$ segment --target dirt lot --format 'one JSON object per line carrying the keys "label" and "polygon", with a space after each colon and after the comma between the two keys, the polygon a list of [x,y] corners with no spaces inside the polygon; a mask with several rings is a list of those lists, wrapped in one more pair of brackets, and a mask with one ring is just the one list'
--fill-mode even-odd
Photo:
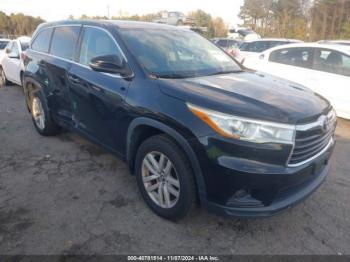
{"label": "dirt lot", "polygon": [[167,254],[196,254],[200,253],[215,254],[350,254],[350,121],[339,120],[337,132],[338,143],[333,158],[332,174],[320,188],[308,199],[296,207],[280,215],[271,218],[250,220],[227,219],[213,215],[202,209],[193,217],[177,224],[166,221],[156,216],[147,208],[138,192],[134,177],[130,176],[126,165],[118,159],[74,134],[66,133],[56,137],[41,137],[35,131],[25,105],[21,88],[17,86],[0,87],[0,254]]}

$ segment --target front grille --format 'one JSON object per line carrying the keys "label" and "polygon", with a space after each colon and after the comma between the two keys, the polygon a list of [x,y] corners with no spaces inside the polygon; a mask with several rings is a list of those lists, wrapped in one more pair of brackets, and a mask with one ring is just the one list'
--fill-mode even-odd
{"label": "front grille", "polygon": [[304,126],[310,126],[310,128],[297,128],[295,139],[295,145],[288,164],[291,165],[297,165],[303,163],[308,160],[312,158],[321,152],[330,142],[333,137],[336,125],[336,117],[332,110],[327,116],[323,116],[315,123],[310,124]]}

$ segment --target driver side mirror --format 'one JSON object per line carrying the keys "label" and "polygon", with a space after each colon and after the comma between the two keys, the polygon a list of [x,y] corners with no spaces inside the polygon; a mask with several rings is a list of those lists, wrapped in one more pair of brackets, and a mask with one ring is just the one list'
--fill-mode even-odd
{"label": "driver side mirror", "polygon": [[5,53],[8,54],[11,52],[11,49],[7,47],[5,50]]}
{"label": "driver side mirror", "polygon": [[132,77],[132,72],[124,60],[122,62],[119,57],[120,56],[110,55],[106,55],[104,56],[100,56],[93,58],[89,64],[90,68],[91,68],[95,71],[114,74],[118,74],[122,76],[123,77],[128,78]]}

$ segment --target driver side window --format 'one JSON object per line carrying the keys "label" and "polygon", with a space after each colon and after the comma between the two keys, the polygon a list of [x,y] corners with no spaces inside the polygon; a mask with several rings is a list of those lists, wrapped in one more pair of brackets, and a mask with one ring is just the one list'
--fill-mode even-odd
{"label": "driver side window", "polygon": [[120,50],[111,37],[104,31],[98,28],[86,27],[84,31],[83,38],[82,38],[80,54],[79,59],[79,63],[85,65],[89,65],[92,59],[99,56],[112,55],[120,57],[120,61],[124,60],[123,56]]}

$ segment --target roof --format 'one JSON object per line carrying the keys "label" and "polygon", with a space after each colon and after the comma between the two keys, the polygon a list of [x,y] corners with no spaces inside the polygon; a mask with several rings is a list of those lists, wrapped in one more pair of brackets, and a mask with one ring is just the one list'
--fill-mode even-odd
{"label": "roof", "polygon": [[266,52],[269,52],[283,48],[294,47],[317,47],[321,48],[330,49],[338,51],[343,52],[350,55],[350,48],[349,46],[337,45],[332,44],[316,43],[294,43],[292,44],[283,45],[275,47],[274,47],[270,49],[266,50]]}
{"label": "roof", "polygon": [[11,39],[1,38],[0,37],[0,41],[11,41]]}
{"label": "roof", "polygon": [[137,29],[135,28],[146,29],[161,29],[182,30],[188,30],[183,28],[165,24],[148,22],[135,21],[123,20],[61,20],[63,21],[50,22],[41,24],[40,27],[48,27],[53,26],[64,25],[81,24],[86,25],[107,26],[115,26],[115,27],[124,29],[125,28],[132,28]]}
{"label": "roof", "polygon": [[266,41],[277,41],[275,42],[279,41],[292,42],[298,42],[302,43],[303,41],[295,39],[291,39],[279,38],[260,38],[262,39],[248,40],[244,42],[251,42]]}

